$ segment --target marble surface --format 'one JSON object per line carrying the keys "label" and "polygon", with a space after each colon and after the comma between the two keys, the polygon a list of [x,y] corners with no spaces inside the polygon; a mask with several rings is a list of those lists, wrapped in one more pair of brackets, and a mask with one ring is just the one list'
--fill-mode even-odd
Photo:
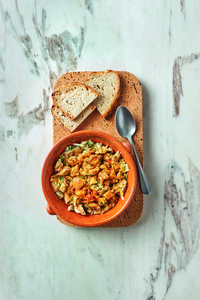
{"label": "marble surface", "polygon": [[[139,1],[133,0],[116,1],[112,0],[44,1],[0,0],[0,186],[0,299],[6,300],[25,299],[67,299],[71,300],[116,299],[175,300],[200,299],[200,287],[199,283],[200,269],[200,158],[199,153],[200,117],[200,39],[200,2],[184,0]],[[123,229],[79,229],[65,227],[45,211],[46,204],[41,190],[40,177],[43,162],[52,145],[51,91],[56,78],[66,71],[101,70],[105,69],[124,70],[135,74],[142,84],[144,101],[144,168],[153,186],[153,193],[144,199],[144,210],[141,219],[133,226]]]}

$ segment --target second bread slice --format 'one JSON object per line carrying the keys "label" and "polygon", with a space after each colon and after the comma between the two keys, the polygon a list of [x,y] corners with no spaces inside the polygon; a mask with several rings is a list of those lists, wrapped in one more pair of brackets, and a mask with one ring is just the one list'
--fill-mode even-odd
{"label": "second bread slice", "polygon": [[75,83],[68,85],[59,87],[59,88],[53,91],[52,96],[54,104],[59,107],[60,110],[72,120],[73,120],[80,115],[79,114],[85,110],[85,108],[97,98],[99,94],[94,90],[90,87],[84,84],[76,83]]}
{"label": "second bread slice", "polygon": [[53,105],[51,110],[52,114],[63,128],[68,131],[73,132],[88,116],[95,110],[95,106],[92,104],[90,104],[78,117],[74,120],[73,121],[64,114],[62,112],[59,108]]}

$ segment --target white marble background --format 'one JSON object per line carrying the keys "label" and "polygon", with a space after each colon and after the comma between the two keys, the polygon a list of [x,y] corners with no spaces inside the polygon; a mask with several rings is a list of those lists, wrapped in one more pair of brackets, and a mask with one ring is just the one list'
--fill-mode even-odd
{"label": "white marble background", "polygon": [[[45,1],[1,0],[0,5],[0,203],[0,300],[62,299],[77,300],[119,299],[172,300],[200,300],[200,251],[199,247],[200,235],[200,100],[200,1],[178,0],[151,0],[147,1],[125,0],[75,0]],[[144,211],[140,220],[133,226],[123,229],[76,229],[63,226],[55,218],[48,215],[45,210],[46,203],[41,190],[40,181],[41,168],[46,155],[52,146],[52,119],[50,111],[52,85],[56,78],[66,71],[85,70],[106,70],[104,69],[125,70],[131,72],[138,77],[143,86],[144,104],[144,168],[153,186],[153,193],[144,199]]]}

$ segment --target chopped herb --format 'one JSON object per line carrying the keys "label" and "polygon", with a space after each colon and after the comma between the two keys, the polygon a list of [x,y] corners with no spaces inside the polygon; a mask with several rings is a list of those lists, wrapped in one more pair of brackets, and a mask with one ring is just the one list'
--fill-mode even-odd
{"label": "chopped herb", "polygon": [[126,171],[126,166],[125,167],[124,165],[123,170]]}
{"label": "chopped herb", "polygon": [[86,140],[86,144],[89,146],[92,146],[93,144],[93,142],[89,140],[87,142]]}
{"label": "chopped herb", "polygon": [[62,177],[63,176],[59,177],[60,181],[63,181],[65,179]]}
{"label": "chopped herb", "polygon": [[70,151],[75,148],[77,147],[74,145],[70,145],[72,146],[67,146],[65,150],[66,151]]}
{"label": "chopped herb", "polygon": [[71,151],[71,146],[67,146],[65,150],[66,151]]}
{"label": "chopped herb", "polygon": [[127,174],[124,175],[125,179],[129,178],[128,177]]}
{"label": "chopped herb", "polygon": [[64,157],[60,156],[60,159],[63,164],[64,161]]}
{"label": "chopped herb", "polygon": [[87,177],[86,175],[84,179],[87,179]]}
{"label": "chopped herb", "polygon": [[84,204],[85,207],[89,207],[89,204]]}
{"label": "chopped herb", "polygon": [[83,179],[83,176],[80,176],[81,179]]}
{"label": "chopped herb", "polygon": [[87,164],[90,164],[90,162],[86,161]]}

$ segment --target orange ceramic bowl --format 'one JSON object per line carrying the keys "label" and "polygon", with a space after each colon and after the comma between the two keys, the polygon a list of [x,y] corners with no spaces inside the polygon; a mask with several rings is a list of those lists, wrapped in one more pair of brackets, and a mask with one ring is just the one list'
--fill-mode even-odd
{"label": "orange ceramic bowl", "polygon": [[[102,132],[96,131],[79,131],[68,136],[59,141],[52,149],[48,155],[44,163],[42,171],[42,175],[41,179],[43,192],[47,202],[47,212],[52,215],[57,215],[68,222],[75,225],[83,227],[94,227],[99,226],[108,222],[119,216],[128,206],[133,198],[136,188],[137,178],[137,174],[136,167],[133,160],[131,155],[124,145],[116,139],[110,135]],[[129,167],[127,188],[124,197],[124,201],[120,198],[115,206],[107,212],[101,215],[89,215],[83,216],[77,213],[68,211],[68,206],[64,202],[57,197],[52,188],[50,182],[50,177],[55,173],[54,166],[59,157],[60,154],[64,151],[67,146],[84,141],[87,140],[91,140],[94,142],[99,142],[112,148],[115,152],[120,151],[121,155]]]}

